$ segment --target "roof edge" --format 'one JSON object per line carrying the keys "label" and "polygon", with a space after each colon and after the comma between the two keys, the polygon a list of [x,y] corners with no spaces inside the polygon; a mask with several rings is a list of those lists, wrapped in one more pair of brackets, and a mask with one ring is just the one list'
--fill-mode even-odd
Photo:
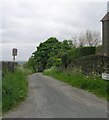
{"label": "roof edge", "polygon": [[107,12],[105,16],[100,20],[100,22],[107,21],[109,20],[109,12]]}

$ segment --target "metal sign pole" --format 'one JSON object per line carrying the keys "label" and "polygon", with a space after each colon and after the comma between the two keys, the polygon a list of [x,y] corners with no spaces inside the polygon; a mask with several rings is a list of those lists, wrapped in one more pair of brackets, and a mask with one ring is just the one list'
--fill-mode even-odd
{"label": "metal sign pole", "polygon": [[15,56],[17,56],[17,49],[15,48],[14,47],[12,51],[13,61],[13,72],[15,68]]}
{"label": "metal sign pole", "polygon": [[15,61],[15,56],[13,56],[13,61]]}

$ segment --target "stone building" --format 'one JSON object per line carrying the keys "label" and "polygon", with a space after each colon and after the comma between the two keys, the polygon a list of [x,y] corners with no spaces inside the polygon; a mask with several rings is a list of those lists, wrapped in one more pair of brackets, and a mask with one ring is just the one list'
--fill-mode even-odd
{"label": "stone building", "polygon": [[107,14],[103,17],[101,21],[102,23],[102,39],[103,43],[102,41],[103,45],[103,55],[108,56],[109,54],[109,12],[107,12]]}

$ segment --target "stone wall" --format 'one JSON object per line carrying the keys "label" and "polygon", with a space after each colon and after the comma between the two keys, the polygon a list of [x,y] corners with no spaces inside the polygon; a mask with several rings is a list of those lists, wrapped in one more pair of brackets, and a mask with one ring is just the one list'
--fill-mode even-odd
{"label": "stone wall", "polygon": [[81,68],[81,69],[84,74],[100,74],[104,72],[109,73],[109,56],[97,55],[91,55],[89,56],[81,57],[81,58],[73,60],[72,61],[67,67],[69,69],[75,68],[76,67]]}
{"label": "stone wall", "polygon": [[2,73],[3,75],[8,72],[14,72],[15,69],[18,64],[19,63],[13,62],[9,61],[11,62],[7,61],[9,62],[2,62]]}

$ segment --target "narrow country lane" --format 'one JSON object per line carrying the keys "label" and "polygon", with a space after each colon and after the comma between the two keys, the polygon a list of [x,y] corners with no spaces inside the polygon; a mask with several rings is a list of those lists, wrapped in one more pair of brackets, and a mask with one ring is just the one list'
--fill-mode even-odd
{"label": "narrow country lane", "polygon": [[59,81],[47,76],[45,76],[40,73],[36,73],[34,74],[33,74],[28,77],[29,87],[29,92],[28,96],[25,101],[21,103],[18,107],[7,113],[4,117],[9,118],[106,118],[107,116],[107,112],[106,114],[107,108],[107,102],[85,91],[72,87],[65,83]]}

